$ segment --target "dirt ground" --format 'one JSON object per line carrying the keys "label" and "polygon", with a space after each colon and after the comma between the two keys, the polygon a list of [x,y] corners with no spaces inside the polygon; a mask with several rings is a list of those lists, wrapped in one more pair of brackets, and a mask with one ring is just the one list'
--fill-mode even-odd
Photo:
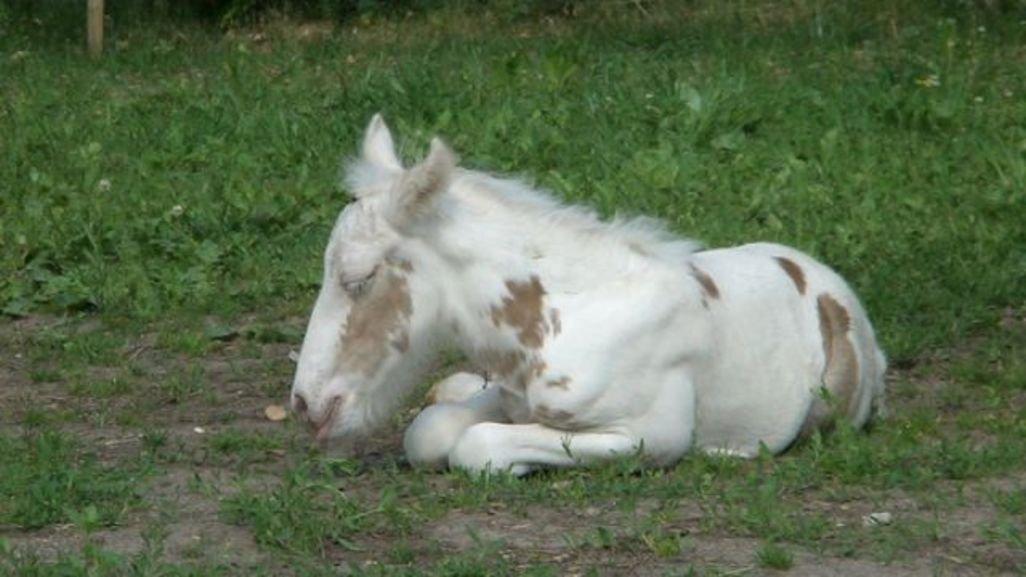
{"label": "dirt ground", "polygon": [[[128,363],[140,382],[157,382],[194,365],[201,366],[207,389],[177,404],[152,400],[147,393],[100,398],[71,394],[66,381],[40,382],[31,375],[49,361],[29,360],[32,336],[47,327],[59,325],[74,333],[103,330],[99,325],[42,317],[0,322],[0,335],[5,346],[0,361],[0,422],[4,435],[21,435],[28,410],[70,415],[55,426],[75,436],[82,446],[110,465],[140,454],[146,432],[161,429],[180,458],[163,463],[140,486],[143,504],[125,513],[118,525],[86,534],[71,523],[30,531],[0,525],[0,536],[16,549],[50,559],[80,551],[86,541],[120,554],[135,555],[157,542],[161,559],[175,563],[211,563],[240,569],[255,566],[291,573],[286,556],[257,544],[250,528],[226,522],[221,501],[237,492],[273,486],[292,458],[291,452],[307,445],[306,431],[290,419],[274,423],[264,416],[265,406],[283,403],[291,376],[290,344],[228,341],[197,357],[168,351],[157,345],[154,335],[145,335],[117,351],[113,366],[88,366],[87,375],[101,377]],[[455,508],[417,529],[404,543],[414,556],[433,561],[486,544],[514,570],[539,563],[557,566],[560,574],[641,575],[682,574],[692,565],[700,574],[760,575],[786,572],[760,566],[757,560],[761,539],[704,528],[703,517],[709,514],[698,502],[680,502],[663,531],[680,535],[680,552],[662,558],[634,541],[610,548],[578,547],[597,526],[613,528],[614,533],[660,505],[654,500],[643,500],[630,512],[603,502],[581,509],[547,507],[507,508],[500,503],[484,508]],[[958,495],[959,505],[941,513],[922,509],[916,500],[896,492],[873,493],[841,503],[810,494],[807,511],[827,512],[835,523],[857,525],[872,512],[887,511],[899,522],[911,519],[938,520],[944,534],[885,563],[874,559],[875,555],[835,557],[792,546],[793,566],[785,573],[796,576],[858,576],[1017,575],[1026,570],[1026,550],[987,537],[983,529],[998,522],[1000,514],[985,496],[995,489],[1011,490],[1026,487],[1026,474],[1016,474],[939,487]],[[264,451],[257,463],[242,470],[230,454],[211,458],[207,437],[225,427],[284,438],[283,448]],[[355,536],[358,551],[327,547],[324,560],[340,567],[367,566],[385,559],[396,544],[393,534]],[[896,396],[890,409],[896,412],[921,405],[939,406],[937,372],[907,369],[891,370],[890,381],[917,387],[921,394]],[[365,469],[402,459],[399,430],[380,439],[360,458]],[[89,416],[135,412],[139,421],[126,425]],[[432,483],[445,491],[453,481],[440,474]],[[358,491],[373,496],[379,487],[363,485]],[[302,319],[288,319],[291,329],[302,330]]]}

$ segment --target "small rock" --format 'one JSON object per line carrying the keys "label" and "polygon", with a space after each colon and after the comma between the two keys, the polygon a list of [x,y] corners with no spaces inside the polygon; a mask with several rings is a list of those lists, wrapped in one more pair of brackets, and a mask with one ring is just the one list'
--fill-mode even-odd
{"label": "small rock", "polygon": [[196,427],[193,429],[195,433],[199,434],[203,434],[206,432],[204,428],[202,427]]}
{"label": "small rock", "polygon": [[893,520],[892,514],[888,512],[876,512],[863,516],[862,520],[865,527],[882,526],[890,525]]}
{"label": "small rock", "polygon": [[266,418],[271,421],[277,422],[286,419],[287,415],[285,408],[280,405],[268,405],[264,411]]}
{"label": "small rock", "polygon": [[298,363],[299,358],[299,354],[296,350],[292,349],[291,349],[288,354],[288,359],[295,363]]}

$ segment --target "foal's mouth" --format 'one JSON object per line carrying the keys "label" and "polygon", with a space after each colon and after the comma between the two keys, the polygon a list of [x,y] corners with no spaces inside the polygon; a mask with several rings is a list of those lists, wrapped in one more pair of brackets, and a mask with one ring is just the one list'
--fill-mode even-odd
{"label": "foal's mouth", "polygon": [[339,395],[333,398],[324,419],[319,423],[310,423],[314,429],[314,436],[316,441],[321,442],[325,440],[329,436],[337,414],[343,402],[343,397]]}

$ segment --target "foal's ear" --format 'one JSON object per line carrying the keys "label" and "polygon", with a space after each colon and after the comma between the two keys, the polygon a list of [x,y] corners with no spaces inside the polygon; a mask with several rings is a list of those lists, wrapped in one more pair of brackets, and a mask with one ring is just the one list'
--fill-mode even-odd
{"label": "foal's ear", "polygon": [[419,216],[429,211],[433,198],[449,187],[457,162],[456,155],[438,138],[433,138],[428,156],[423,161],[406,172],[403,177],[396,193],[396,209],[393,215],[393,222],[399,227],[407,226]]}
{"label": "foal's ear", "polygon": [[396,154],[392,136],[380,113],[373,116],[366,130],[362,146],[362,152],[363,160],[378,167],[395,170],[401,170],[402,166]]}

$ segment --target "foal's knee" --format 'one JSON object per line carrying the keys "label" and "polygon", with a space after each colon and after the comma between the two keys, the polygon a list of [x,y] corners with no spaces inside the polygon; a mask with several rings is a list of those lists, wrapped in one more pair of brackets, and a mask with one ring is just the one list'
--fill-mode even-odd
{"label": "foal's knee", "polygon": [[403,443],[407,459],[412,466],[421,468],[444,469],[449,463],[449,454],[464,431],[476,422],[473,412],[460,405],[442,403],[429,406],[422,410],[406,430]]}

